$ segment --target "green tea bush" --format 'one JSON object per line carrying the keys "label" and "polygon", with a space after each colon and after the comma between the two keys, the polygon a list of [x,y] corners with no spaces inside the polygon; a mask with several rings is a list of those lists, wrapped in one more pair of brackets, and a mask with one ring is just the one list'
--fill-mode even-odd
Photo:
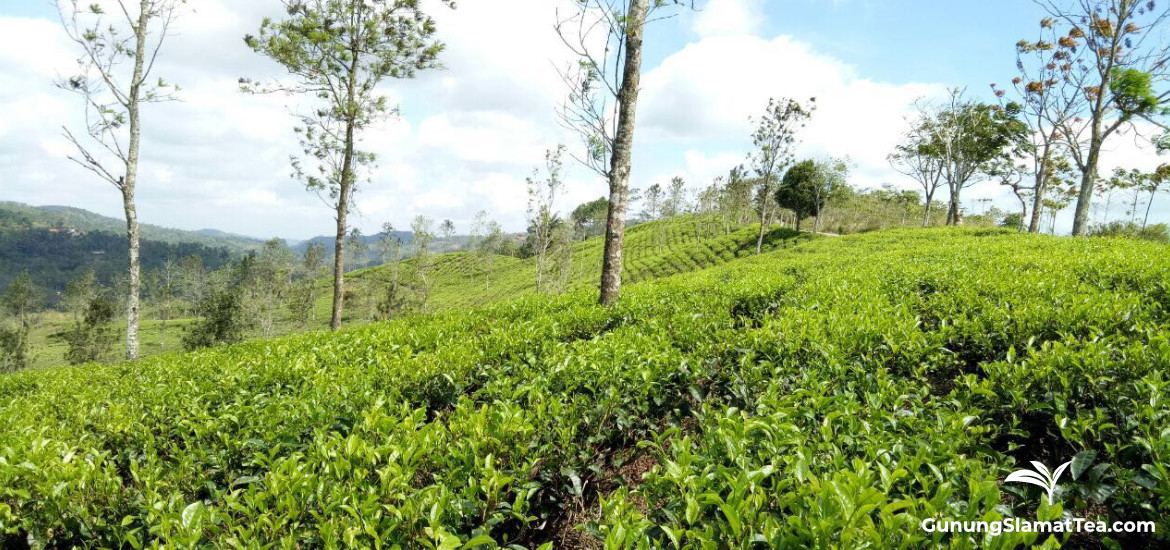
{"label": "green tea bush", "polygon": [[[616,307],[601,308],[589,288],[558,297],[533,297],[476,310],[412,317],[337,333],[320,332],[115,365],[36,370],[0,377],[0,541],[8,546],[141,548],[146,547],[603,548],[902,548],[1141,547],[1167,544],[1164,519],[1170,511],[1170,413],[1168,389],[1170,256],[1161,245],[1130,240],[1053,238],[996,230],[913,230],[793,243],[781,233],[769,237],[771,253],[628,287]],[[921,520],[1053,519],[1062,516],[1158,521],[1156,535],[961,534],[924,532]],[[1036,487],[1001,482],[1033,459],[1053,466],[1077,458],[1051,506]],[[707,254],[686,252],[675,258],[707,263]],[[722,251],[755,250],[746,238]],[[665,257],[647,255],[648,265],[666,266]]]}

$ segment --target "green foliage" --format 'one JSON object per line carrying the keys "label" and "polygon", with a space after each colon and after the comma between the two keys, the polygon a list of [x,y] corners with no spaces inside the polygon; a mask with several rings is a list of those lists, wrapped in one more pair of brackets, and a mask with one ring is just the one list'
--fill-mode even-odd
{"label": "green foliage", "polygon": [[[917,230],[818,240],[710,269],[628,287],[621,303],[600,308],[589,289],[560,297],[538,297],[466,312],[414,317],[338,333],[320,332],[126,364],[38,370],[0,378],[0,534],[45,547],[243,546],[262,541],[278,546],[435,548],[593,545],[620,548],[882,547],[1022,548],[1036,545],[1139,547],[1163,544],[1170,505],[1170,401],[1168,321],[1163,307],[1170,287],[1170,253],[1155,243],[1017,235],[1006,230]],[[1159,522],[1157,535],[1083,539],[1014,532],[997,537],[923,532],[918,526],[925,517],[959,520],[1050,517],[1061,514]],[[1050,507],[1039,488],[999,482],[1028,460],[1077,463]]]}
{"label": "green foliage", "polygon": [[1132,222],[1113,221],[1108,223],[1092,226],[1089,231],[1089,236],[1108,237],[1116,237],[1145,240],[1162,243],[1170,243],[1170,231],[1166,224],[1156,224],[1145,226]]}
{"label": "green foliage", "polygon": [[602,197],[595,200],[580,204],[570,214],[575,239],[585,239],[604,235],[606,228],[606,223],[609,206],[608,198]]}
{"label": "green foliage", "polygon": [[187,328],[182,338],[183,349],[194,350],[227,343],[235,343],[243,340],[248,326],[243,296],[240,287],[217,289],[204,295],[196,306],[202,315],[196,322]]}
{"label": "green foliage", "polygon": [[112,325],[115,317],[115,305],[109,297],[98,293],[91,298],[84,311],[83,318],[75,322],[74,328],[64,336],[69,348],[64,357],[69,364],[75,365],[111,359],[119,336]]}
{"label": "green foliage", "polygon": [[32,362],[30,344],[30,327],[19,323],[9,322],[0,322],[0,373],[11,372],[28,368]]}
{"label": "green foliage", "polygon": [[1118,67],[1113,69],[1110,84],[1112,99],[1124,118],[1140,117],[1161,114],[1158,109],[1160,101],[1158,94],[1152,86],[1153,75],[1147,72],[1133,68],[1124,68]]}
{"label": "green foliage", "polygon": [[796,214],[797,222],[814,214],[817,210],[816,199],[813,189],[818,170],[815,161],[806,160],[796,164],[786,172],[775,194],[774,199],[781,207],[792,211]]}
{"label": "green foliage", "polygon": [[293,159],[295,174],[312,190],[328,194],[335,202],[344,199],[342,207],[348,209],[348,189],[357,182],[356,168],[371,165],[375,159],[373,153],[356,150],[356,133],[395,112],[377,86],[386,79],[413,78],[417,71],[436,67],[443,45],[433,38],[436,28],[433,19],[423,11],[418,0],[373,3],[357,0],[285,1],[287,18],[279,21],[264,19],[257,35],[244,37],[247,46],[283,65],[296,81],[288,85],[267,86],[245,79],[240,82],[245,91],[279,90],[304,93],[319,100],[320,107],[303,116],[297,131],[302,147],[302,157]]}

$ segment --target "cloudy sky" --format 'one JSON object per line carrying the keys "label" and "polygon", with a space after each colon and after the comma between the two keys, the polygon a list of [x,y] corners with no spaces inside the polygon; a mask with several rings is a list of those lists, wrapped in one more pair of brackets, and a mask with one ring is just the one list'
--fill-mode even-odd
{"label": "cloudy sky", "polygon": [[[885,159],[903,129],[912,101],[957,85],[986,97],[989,83],[1009,81],[1014,68],[1014,42],[1032,35],[1041,14],[1027,0],[943,1],[934,0],[700,0],[698,12],[682,12],[649,28],[632,184],[640,188],[678,175],[697,188],[742,161],[749,147],[750,117],[763,109],[769,97],[817,97],[819,108],[805,135],[801,154],[848,156],[855,164],[852,183],[871,188],[887,182],[910,189],[916,185],[890,170]],[[445,44],[444,69],[386,85],[385,92],[401,108],[402,116],[368,133],[363,147],[379,155],[378,168],[358,195],[355,225],[372,234],[387,220],[404,229],[416,214],[452,219],[465,232],[476,211],[486,209],[509,230],[522,230],[526,200],[524,178],[541,163],[543,152],[561,142],[575,149],[579,142],[557,125],[553,112],[566,93],[556,70],[571,59],[554,31],[557,7],[571,0],[460,0],[457,11],[433,8]],[[263,16],[281,14],[280,0],[191,0],[156,68],[156,74],[182,86],[181,102],[146,106],[138,212],[143,222],[188,229],[213,228],[253,236],[298,239],[331,233],[332,214],[318,199],[289,177],[289,154],[297,149],[290,112],[298,108],[298,98],[245,96],[237,90],[239,77],[279,77],[279,67],[245,48],[241,36],[254,31]],[[72,71],[76,58],[49,0],[5,0],[0,6],[0,198],[38,205],[66,204],[121,218],[120,198],[114,189],[65,159],[71,149],[61,136],[61,127],[83,124],[80,99],[53,88],[53,80]],[[584,169],[573,168],[560,203],[565,208],[604,195],[606,184]],[[1153,168],[1160,159],[1128,137],[1117,139],[1103,164]],[[975,200],[989,198],[1008,208],[1015,201],[990,182],[968,190],[964,201],[976,211]],[[1153,209],[1156,220],[1170,217],[1170,200],[1162,197]]]}

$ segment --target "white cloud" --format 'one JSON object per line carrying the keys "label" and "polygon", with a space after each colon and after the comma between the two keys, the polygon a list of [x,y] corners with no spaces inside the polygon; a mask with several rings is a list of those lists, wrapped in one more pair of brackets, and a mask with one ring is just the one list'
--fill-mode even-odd
{"label": "white cloud", "polygon": [[[403,117],[371,128],[362,146],[378,155],[378,166],[359,190],[355,223],[370,234],[387,220],[404,229],[416,214],[452,219],[465,231],[476,211],[486,209],[510,230],[522,230],[527,199],[524,178],[541,163],[544,150],[562,142],[576,149],[580,143],[556,123],[553,110],[566,93],[557,71],[572,61],[554,29],[557,6],[572,7],[571,0],[511,0],[506,9],[489,2],[463,2],[456,11],[431,6],[447,48],[441,57],[447,69],[422,72],[416,80],[389,82],[382,89],[402,109]],[[763,37],[765,0],[709,0],[695,16],[656,22],[655,32],[674,41],[685,35],[694,39],[644,71],[633,182],[638,188],[680,174],[695,188],[742,162],[749,148],[750,117],[761,112],[770,97],[818,98],[818,111],[804,134],[802,154],[848,156],[855,162],[854,183],[875,186],[885,181],[914,186],[888,169],[885,160],[903,126],[903,116],[914,99],[943,89],[936,83],[885,83],[866,78],[861,70],[790,37]],[[297,97],[244,95],[238,91],[238,77],[279,77],[280,66],[250,51],[241,40],[267,15],[280,16],[279,3],[201,0],[181,19],[160,58],[157,74],[183,86],[182,102],[146,106],[139,210],[142,221],[191,229],[209,227],[260,236],[303,238],[332,232],[332,213],[299,183],[290,179],[289,154],[298,152],[290,110],[306,108]],[[74,69],[76,56],[57,21],[0,16],[0,199],[42,204],[69,204],[120,217],[120,201],[114,189],[64,159],[72,151],[60,135],[61,125],[81,126],[81,100],[52,86],[53,79]],[[571,168],[564,195],[557,199],[562,212],[605,193],[603,181],[566,159]],[[1151,156],[1118,140],[1106,163],[1151,163]],[[1004,195],[993,185],[971,190],[971,198]]]}
{"label": "white cloud", "polygon": [[815,96],[817,109],[802,136],[801,154],[809,156],[829,155],[848,157],[856,164],[853,183],[873,187],[894,177],[885,160],[902,131],[914,99],[939,93],[945,88],[940,84],[916,83],[896,85],[861,78],[854,68],[834,58],[818,53],[806,44],[784,36],[768,40],[752,35],[708,37],[684,47],[646,75],[644,127],[653,137],[696,146],[712,140],[730,141],[746,152],[750,146],[751,118],[762,112],[770,97],[787,97],[806,102]]}
{"label": "white cloud", "polygon": [[702,37],[711,37],[725,35],[753,35],[758,32],[764,20],[763,5],[763,0],[711,0],[705,4],[694,18],[693,28],[696,33]]}

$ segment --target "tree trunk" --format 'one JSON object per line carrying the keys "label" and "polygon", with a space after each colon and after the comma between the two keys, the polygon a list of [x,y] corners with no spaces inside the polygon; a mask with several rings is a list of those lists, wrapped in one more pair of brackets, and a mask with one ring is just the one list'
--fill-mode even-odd
{"label": "tree trunk", "polygon": [[1038,185],[1034,193],[1032,209],[1028,228],[1028,232],[1033,233],[1038,233],[1040,230],[1041,216],[1043,208],[1043,200],[1045,188]]}
{"label": "tree trunk", "polygon": [[331,322],[330,326],[331,330],[337,330],[341,328],[344,303],[344,243],[346,235],[348,210],[354,177],[355,135],[356,115],[355,111],[356,83],[359,68],[360,50],[356,38],[350,48],[351,58],[347,90],[345,147],[339,185],[338,201],[335,206],[337,227],[335,241],[334,276],[334,291]]}
{"label": "tree trunk", "polygon": [[1023,233],[1025,230],[1025,220],[1027,217],[1027,203],[1026,199],[1022,196],[1016,195],[1021,205],[1021,212],[1020,219],[1018,223],[1018,233]]}
{"label": "tree trunk", "polygon": [[149,0],[142,0],[135,32],[136,44],[134,64],[127,104],[129,129],[130,134],[125,165],[125,175],[121,182],[124,210],[127,227],[129,267],[128,281],[126,349],[126,359],[135,360],[139,358],[139,321],[140,267],[139,224],[137,218],[135,196],[140,147],[141,125],[139,107],[139,98],[145,67],[146,44],[151,8]]}
{"label": "tree trunk", "polygon": [[922,227],[929,227],[932,206],[933,198],[933,193],[926,196],[926,203],[924,209],[924,215],[922,225]]}
{"label": "tree trunk", "polygon": [[948,225],[958,226],[962,225],[962,214],[959,205],[959,199],[956,192],[952,197],[949,203],[947,219]]}
{"label": "tree trunk", "polygon": [[[139,224],[137,219],[134,190],[134,182],[137,170],[137,133],[137,122],[133,123],[130,151],[128,158],[133,159],[127,163],[127,174],[123,184],[123,202],[127,224],[127,233],[129,245],[129,268],[127,314],[126,359],[135,360],[139,358],[140,259],[139,236]],[[136,114],[131,120],[137,120]]]}
{"label": "tree trunk", "polygon": [[648,13],[648,0],[633,0],[630,5],[625,33],[626,53],[622,82],[618,100],[619,107],[618,124],[610,165],[609,180],[610,194],[600,292],[600,304],[607,305],[614,303],[620,295],[625,223],[628,195],[628,183],[631,170],[631,158],[634,136],[637,103],[639,92],[644,27]]}
{"label": "tree trunk", "polygon": [[1077,236],[1085,234],[1088,230],[1091,200],[1097,175],[1097,168],[1101,145],[1098,128],[1094,128],[1094,135],[1090,143],[1090,148],[1082,175],[1082,179],[1075,211],[1072,235]]}
{"label": "tree trunk", "polygon": [[1155,198],[1156,190],[1156,186],[1153,191],[1151,191],[1143,221],[1142,229],[1145,229],[1148,223],[1149,214],[1153,202]]}
{"label": "tree trunk", "polygon": [[756,248],[756,254],[762,253],[762,246],[769,223],[768,208],[771,193],[770,184],[770,175],[764,175],[764,187],[762,191],[760,200],[761,204],[759,210],[759,221],[760,225],[759,230]]}
{"label": "tree trunk", "polygon": [[[348,202],[350,190],[348,184],[342,183],[340,193],[336,207],[336,225],[334,271],[334,290],[330,328],[337,331],[341,326],[344,298],[344,243],[345,239],[348,208]],[[343,168],[342,182],[347,180],[346,174],[350,169]],[[346,164],[348,167],[348,150],[350,146],[347,146],[347,159]]]}

